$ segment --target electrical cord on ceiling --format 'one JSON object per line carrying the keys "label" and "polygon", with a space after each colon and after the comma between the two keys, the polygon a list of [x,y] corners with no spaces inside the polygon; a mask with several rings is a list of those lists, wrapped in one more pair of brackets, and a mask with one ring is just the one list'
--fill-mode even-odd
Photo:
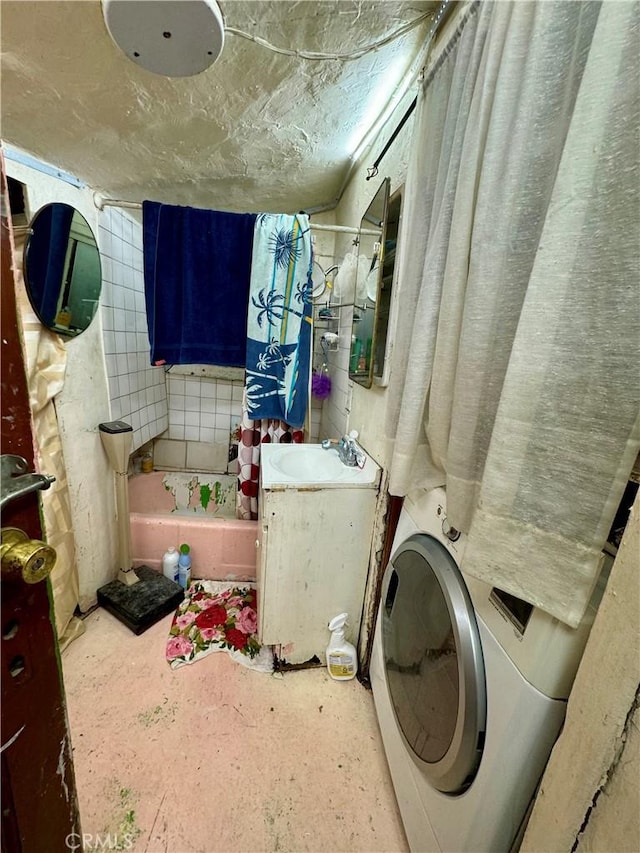
{"label": "electrical cord on ceiling", "polygon": [[409,107],[398,124],[381,152],[372,166],[367,168],[367,173],[366,180],[368,181],[378,175],[378,168],[380,163],[400,132],[404,125],[416,108],[417,102],[417,98],[414,98]]}
{"label": "electrical cord on ceiling", "polygon": [[259,45],[277,53],[296,57],[308,60],[335,60],[350,61],[360,58],[370,52],[374,51],[407,33],[424,21],[433,17],[433,12],[428,12],[409,22],[393,32],[374,43],[347,53],[325,53],[284,48],[277,47],[261,37],[250,34],[233,27],[225,26],[225,32],[233,34],[254,42]]}
{"label": "electrical cord on ceiling", "polygon": [[[378,169],[379,165],[389,149],[393,144],[405,124],[417,106],[417,96],[411,103],[390,137],[383,149],[372,166],[367,168],[366,181],[370,180],[378,175]],[[422,51],[429,51],[431,44],[443,22],[451,11],[453,4],[452,0],[442,0],[438,9],[432,20],[432,26],[427,36],[425,48]],[[422,81],[425,70],[424,66],[419,75]],[[425,60],[429,53],[424,53]]]}

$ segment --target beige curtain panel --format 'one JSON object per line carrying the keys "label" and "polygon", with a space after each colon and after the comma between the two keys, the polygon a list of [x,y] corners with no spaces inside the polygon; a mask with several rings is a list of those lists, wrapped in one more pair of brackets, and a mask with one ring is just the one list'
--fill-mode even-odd
{"label": "beige curtain panel", "polygon": [[24,246],[24,235],[20,234],[16,238],[14,259],[18,302],[24,337],[25,358],[38,468],[41,472],[55,476],[56,480],[51,487],[41,493],[44,538],[57,552],[56,564],[50,576],[57,633],[61,649],[84,632],[84,623],[73,614],[78,604],[79,586],[68,483],[62,445],[53,398],[63,389],[66,366],[66,348],[60,337],[43,327],[30,305],[23,280],[22,261]]}
{"label": "beige curtain panel", "polygon": [[414,152],[407,180],[399,277],[403,310],[396,333],[387,433],[394,441],[390,477],[392,495],[445,484],[450,522],[470,535],[462,567],[468,573],[535,604],[573,627],[580,623],[597,577],[601,551],[640,445],[638,356],[640,348],[638,102],[638,3],[486,2],[469,6],[457,32],[432,60],[426,73],[415,127]]}

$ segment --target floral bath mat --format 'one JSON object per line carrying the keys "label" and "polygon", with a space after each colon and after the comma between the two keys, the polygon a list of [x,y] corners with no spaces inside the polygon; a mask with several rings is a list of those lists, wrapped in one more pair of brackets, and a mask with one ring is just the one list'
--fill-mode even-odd
{"label": "floral bath mat", "polygon": [[192,582],[173,619],[166,648],[166,658],[172,668],[190,664],[214,652],[227,651],[234,660],[250,668],[265,672],[273,672],[273,656],[271,647],[261,646],[257,638],[256,590],[254,584],[235,585],[223,582],[205,580]]}

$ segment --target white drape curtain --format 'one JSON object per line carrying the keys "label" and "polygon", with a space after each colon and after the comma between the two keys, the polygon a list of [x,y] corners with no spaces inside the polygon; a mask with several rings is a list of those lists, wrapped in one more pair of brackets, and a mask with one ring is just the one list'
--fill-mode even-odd
{"label": "white drape curtain", "polygon": [[21,330],[24,340],[26,369],[36,451],[37,469],[56,478],[52,486],[41,493],[43,537],[56,551],[57,559],[50,576],[57,634],[61,652],[71,641],[84,634],[84,622],[73,614],[79,602],[79,583],[68,480],[54,400],[64,386],[67,359],[65,347],[59,336],[45,328],[35,314],[27,296],[23,274],[23,265],[25,233],[15,235],[14,271],[17,283],[16,295],[19,309]]}
{"label": "white drape curtain", "polygon": [[390,470],[390,492],[401,496],[412,489],[446,485],[449,521],[469,535],[463,566],[467,572],[527,600],[575,627],[583,615],[595,581],[601,549],[640,445],[640,401],[639,176],[637,143],[639,7],[638,3],[560,2],[481,3],[469,6],[456,34],[427,70],[415,128],[413,156],[407,179],[399,274],[401,307],[393,356],[386,434],[395,439]]}

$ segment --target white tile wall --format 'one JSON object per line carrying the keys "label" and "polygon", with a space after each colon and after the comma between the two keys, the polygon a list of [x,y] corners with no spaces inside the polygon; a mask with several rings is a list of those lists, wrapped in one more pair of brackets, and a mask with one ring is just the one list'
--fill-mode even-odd
{"label": "white tile wall", "polygon": [[309,429],[309,441],[312,443],[319,443],[320,439],[320,431],[322,411],[322,402],[312,398],[311,407],[311,421]]}
{"label": "white tile wall", "polygon": [[[101,215],[99,225],[99,244],[103,267],[102,319],[112,417],[130,423],[134,430],[132,451],[161,435],[164,443],[157,449],[173,461],[177,447],[166,440],[188,442],[178,450],[187,467],[222,470],[221,446],[229,446],[230,436],[240,424],[243,382],[172,374],[170,369],[150,366],[144,290],[142,234],[142,225],[120,209],[107,207]],[[347,418],[344,409],[346,397],[348,346],[343,367],[331,370],[333,383],[332,397],[323,404],[312,401],[310,440],[320,440],[327,407],[329,413],[328,424]],[[333,262],[330,250],[315,255],[325,269]],[[343,354],[331,352],[332,362]],[[331,426],[326,434],[333,435],[337,431]],[[200,447],[189,447],[190,442],[200,442]]]}
{"label": "white tile wall", "polygon": [[240,425],[243,382],[195,377],[174,376],[169,369],[167,376],[169,428],[167,438],[216,444],[229,444],[230,435]]}
{"label": "white tile wall", "polygon": [[351,394],[353,383],[349,378],[349,355],[351,351],[351,326],[353,319],[353,306],[346,306],[340,309],[340,322],[338,330],[338,351],[330,353],[331,396],[324,401],[320,431],[324,438],[338,438],[348,432],[349,414],[351,406]]}
{"label": "white tile wall", "polygon": [[185,440],[169,439],[167,433],[153,442],[153,462],[156,470],[193,471],[237,475],[237,452],[230,462],[229,457],[230,446],[228,441],[219,444]]}
{"label": "white tile wall", "polygon": [[[339,336],[337,351],[328,351],[327,360],[331,382],[331,394],[322,404],[321,419],[318,429],[319,440],[329,437],[336,438],[345,434],[348,430],[348,424],[352,383],[348,376],[348,371],[351,342],[353,311],[353,306],[344,306],[337,310],[339,314],[339,320],[336,330]],[[314,364],[320,363],[324,357],[317,343],[314,358]],[[318,325],[316,332],[317,341],[325,328]]]}
{"label": "white tile wall", "polygon": [[[351,332],[353,309],[350,305],[335,309],[335,313],[339,314],[339,321],[336,326],[319,323],[315,326],[313,365],[319,366],[325,358],[320,346],[320,338],[323,331],[337,331],[339,335],[338,351],[328,351],[327,358],[332,385],[330,395],[321,405],[319,423],[316,404],[312,404],[312,421],[311,436],[313,441],[318,441],[328,437],[339,437],[347,432],[352,381],[348,377],[348,364],[350,352]],[[336,264],[341,265],[344,255],[348,252],[356,251],[353,236],[345,234],[337,236],[329,232],[317,232],[315,237],[314,252],[316,258],[325,270]],[[330,291],[326,291],[318,301],[316,308],[323,307],[330,296]],[[321,215],[317,220],[324,221]]]}
{"label": "white tile wall", "polygon": [[103,286],[101,302],[102,321],[112,417],[130,423],[134,430],[132,451],[168,429],[168,407],[164,368],[150,366],[144,291],[142,238],[142,225],[120,210],[107,207],[100,217],[98,238],[103,270]]}

